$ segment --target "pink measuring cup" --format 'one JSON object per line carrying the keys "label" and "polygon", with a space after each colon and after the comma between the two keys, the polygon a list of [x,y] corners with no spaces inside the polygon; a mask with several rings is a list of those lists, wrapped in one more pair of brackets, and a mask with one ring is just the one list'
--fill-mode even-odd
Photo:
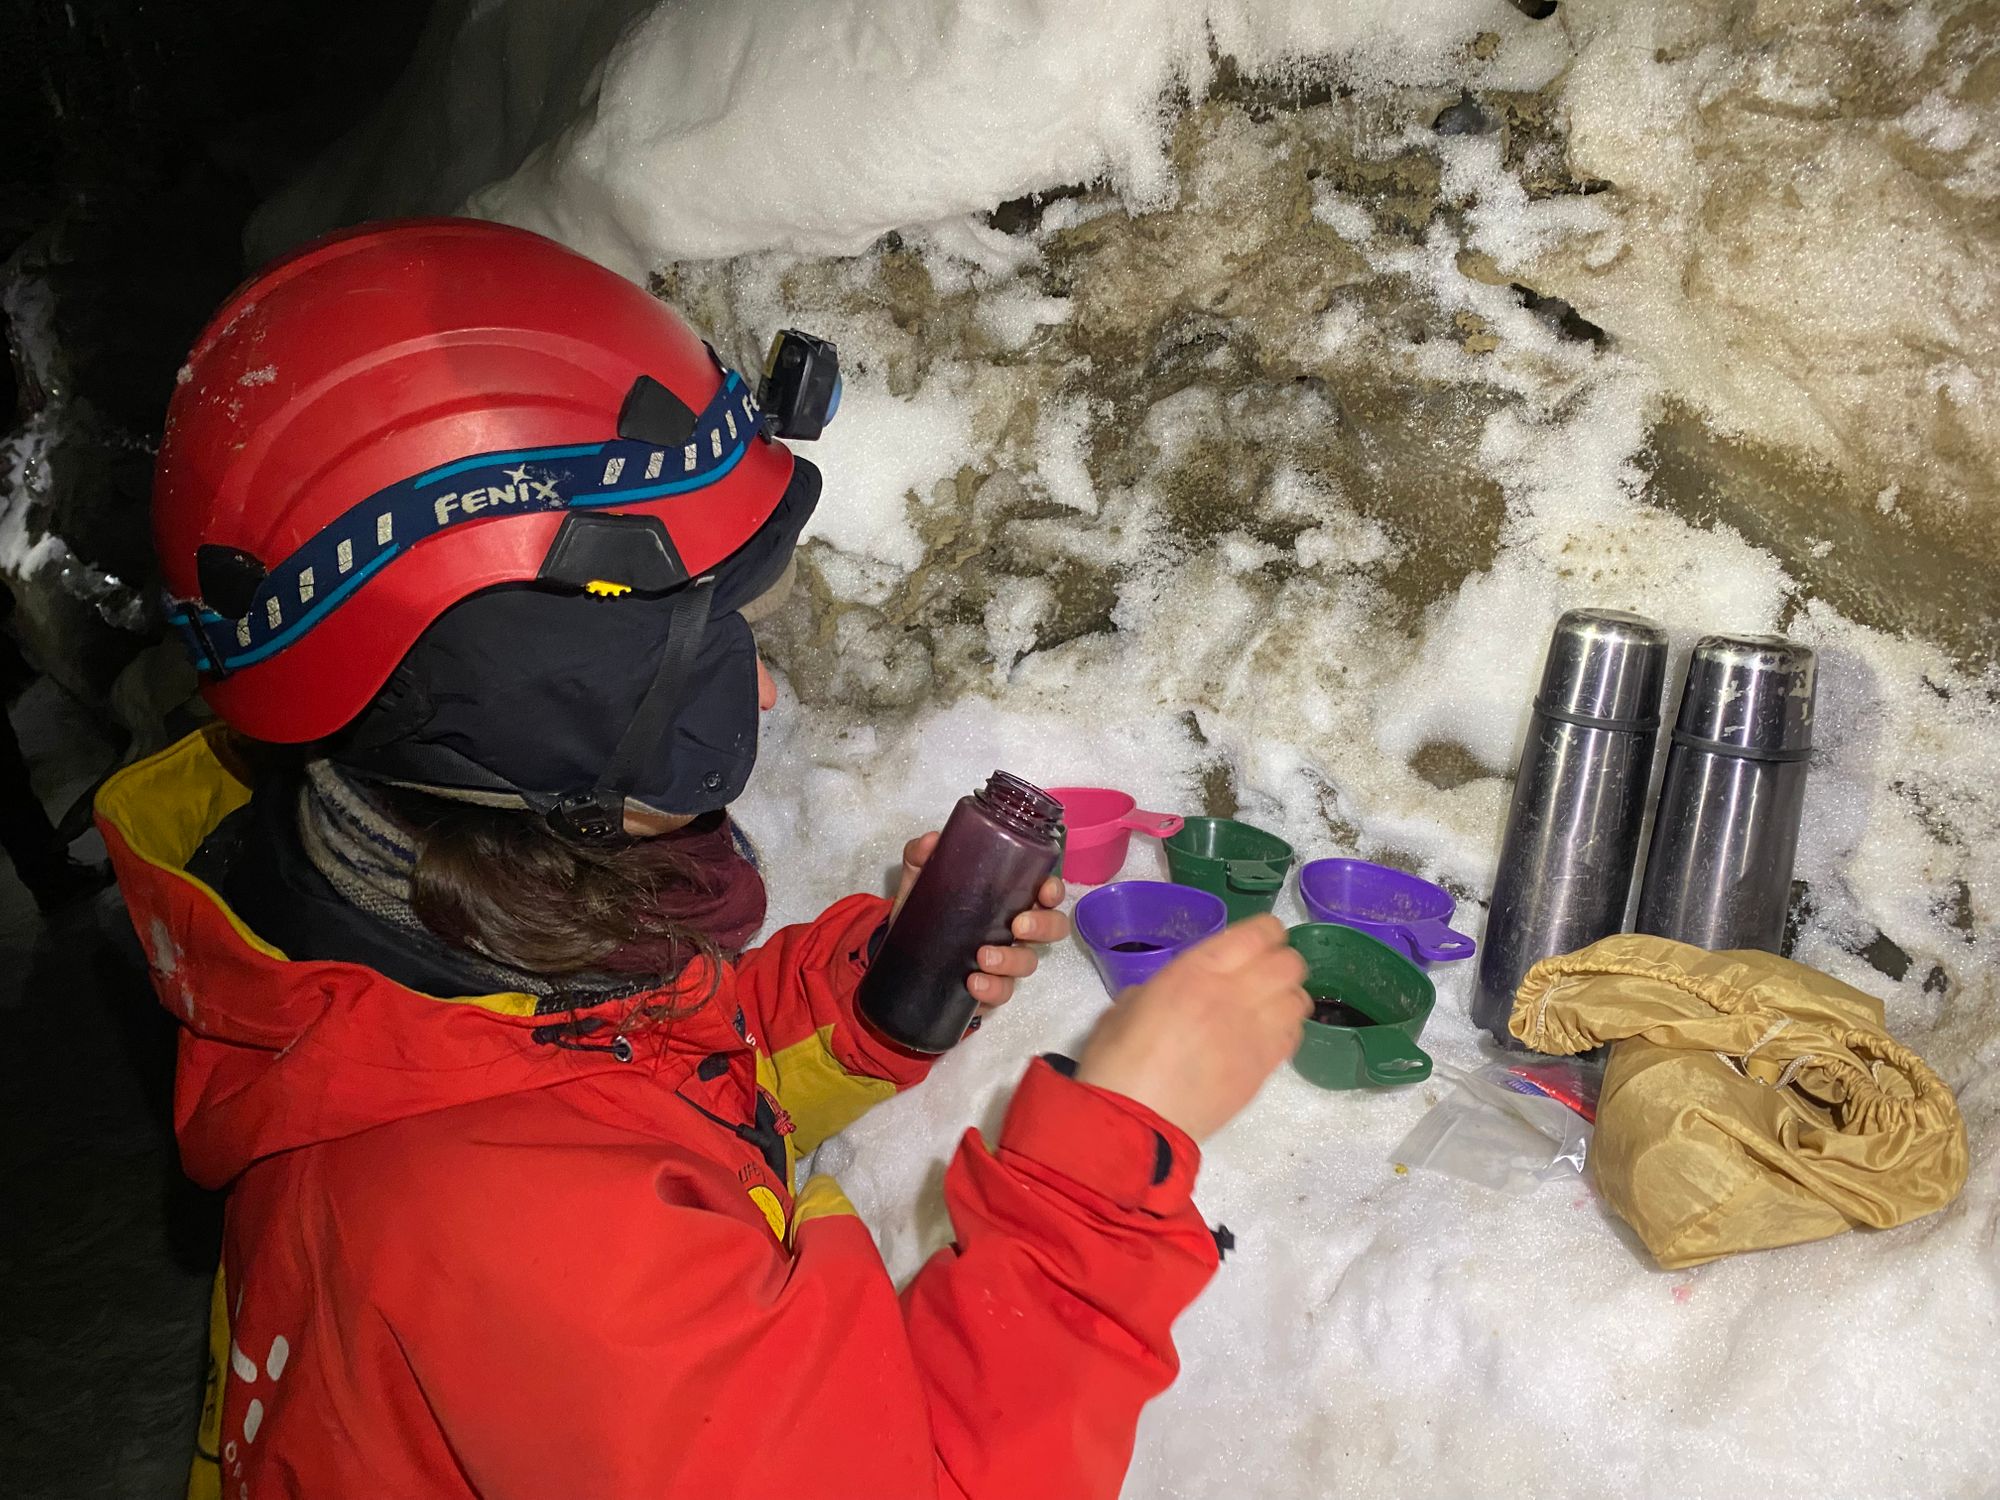
{"label": "pink measuring cup", "polygon": [[1059,872],[1065,880],[1084,885],[1101,885],[1116,877],[1125,861],[1133,831],[1161,839],[1179,832],[1184,820],[1178,815],[1139,810],[1133,797],[1117,789],[1073,786],[1047,789],[1063,806],[1066,846]]}

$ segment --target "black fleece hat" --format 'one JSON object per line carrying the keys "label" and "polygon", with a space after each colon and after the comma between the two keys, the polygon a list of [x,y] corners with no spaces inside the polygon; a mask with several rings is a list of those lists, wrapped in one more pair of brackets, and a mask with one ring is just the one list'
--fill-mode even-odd
{"label": "black fleece hat", "polygon": [[666,815],[694,815],[724,807],[741,793],[756,759],[758,720],[755,645],[744,611],[761,616],[790,582],[794,549],[819,500],[821,474],[808,460],[797,459],[790,484],[764,528],[712,572],[705,610],[690,611],[683,593],[701,582],[655,594],[635,591],[609,598],[536,584],[505,585],[471,596],[452,607],[424,632],[373,703],[324,748],[332,761],[359,775],[487,805],[525,807],[548,816],[563,801],[598,784],[654,684],[660,663],[680,630],[696,630],[692,657],[657,741],[640,749],[623,789],[626,802]]}

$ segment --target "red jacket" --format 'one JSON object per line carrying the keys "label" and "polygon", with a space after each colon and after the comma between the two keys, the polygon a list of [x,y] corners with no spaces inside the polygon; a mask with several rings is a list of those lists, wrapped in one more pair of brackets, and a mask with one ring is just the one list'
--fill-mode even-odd
{"label": "red jacket", "polygon": [[[1189,1199],[1198,1156],[1190,1140],[1141,1106],[1033,1065],[993,1146],[967,1133],[944,1187],[956,1237],[898,1296],[863,1225],[829,1178],[792,1185],[795,1160],[926,1068],[874,1045],[850,1010],[867,939],[887,912],[881,899],[853,896],[720,971],[689,972],[673,992],[682,1004],[714,983],[713,997],[692,1016],[630,1034],[631,1060],[539,1042],[529,996],[432,999],[356,964],[287,961],[182,867],[211,830],[248,797],[206,731],[119,775],[99,797],[100,820],[161,997],[183,1022],[175,1117],[186,1171],[202,1185],[230,1187],[196,1495],[618,1500],[745,1497],[1112,1497],[1120,1488],[1140,1407],[1176,1373],[1169,1325],[1213,1273],[1217,1250]],[[630,1001],[599,1008],[614,1025]]]}

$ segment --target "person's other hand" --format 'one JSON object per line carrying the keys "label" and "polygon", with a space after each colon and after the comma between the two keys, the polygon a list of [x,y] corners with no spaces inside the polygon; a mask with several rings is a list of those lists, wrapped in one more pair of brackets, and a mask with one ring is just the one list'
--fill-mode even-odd
{"label": "person's other hand", "polygon": [[1264,915],[1244,921],[1182,953],[1146,983],[1124,992],[1101,1020],[1081,1050],[1075,1077],[1142,1103],[1199,1142],[1217,1130],[1249,1103],[1270,1074],[1296,1053],[1312,1003],[1302,986],[1308,972],[1304,959],[1286,943],[1286,929],[1275,917]]}

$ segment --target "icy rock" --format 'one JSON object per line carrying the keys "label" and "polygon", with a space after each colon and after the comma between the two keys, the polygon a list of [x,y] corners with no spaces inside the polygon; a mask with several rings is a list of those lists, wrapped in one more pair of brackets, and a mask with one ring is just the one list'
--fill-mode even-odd
{"label": "icy rock", "polygon": [[2000,45],[2000,22],[1989,6],[1949,4],[1870,11],[1831,1],[1737,7],[1575,0],[1561,13],[1579,48],[1564,94],[1573,169],[1616,184],[1603,203],[1617,219],[1620,253],[1607,264],[1590,265],[1587,240],[1537,265],[1534,280],[1625,341],[1677,397],[1725,432],[1809,456],[1851,478],[1840,504],[1858,510],[1887,482],[1900,482],[1935,537],[2000,572],[2000,529],[1979,518],[2000,461],[2000,246],[1991,215],[2000,190],[2000,104],[1991,61]]}
{"label": "icy rock", "polygon": [[153,620],[145,589],[153,573],[145,514],[153,464],[147,442],[79,394],[59,331],[57,280],[64,248],[58,234],[46,232],[26,241],[0,268],[0,311],[22,380],[23,423],[0,437],[0,570],[17,606],[9,627],[19,634],[35,664],[82,699],[101,702],[120,671],[142,649]]}

